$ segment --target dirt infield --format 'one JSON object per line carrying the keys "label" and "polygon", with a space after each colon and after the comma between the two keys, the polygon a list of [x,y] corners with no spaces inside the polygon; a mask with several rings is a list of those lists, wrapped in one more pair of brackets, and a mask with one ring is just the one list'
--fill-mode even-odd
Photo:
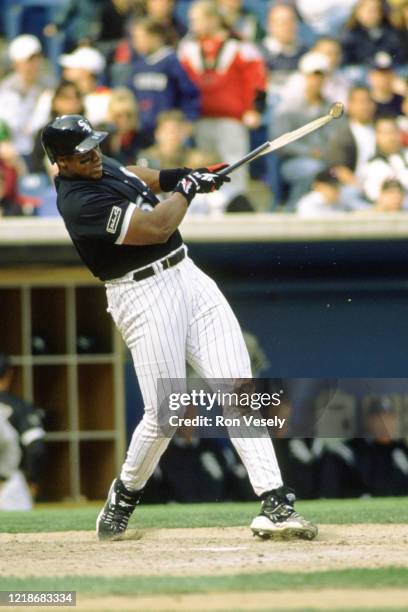
{"label": "dirt infield", "polygon": [[126,539],[118,542],[99,543],[93,532],[69,532],[22,534],[0,534],[0,576],[33,576],[98,575],[103,576],[162,575],[211,575],[243,573],[274,570],[300,572],[361,567],[372,568],[394,565],[408,568],[408,525],[361,525],[322,525],[317,541],[264,541],[253,538],[248,529],[243,527],[181,529],[129,530]]}

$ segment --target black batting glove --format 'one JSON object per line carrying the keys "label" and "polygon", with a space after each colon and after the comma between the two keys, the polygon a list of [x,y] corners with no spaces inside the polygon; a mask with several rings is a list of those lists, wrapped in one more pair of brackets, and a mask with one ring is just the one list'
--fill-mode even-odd
{"label": "black batting glove", "polygon": [[198,193],[209,193],[218,189],[226,182],[230,182],[231,179],[227,176],[221,176],[212,172],[207,172],[193,171],[179,181],[174,191],[182,194],[186,199],[189,205],[194,197]]}

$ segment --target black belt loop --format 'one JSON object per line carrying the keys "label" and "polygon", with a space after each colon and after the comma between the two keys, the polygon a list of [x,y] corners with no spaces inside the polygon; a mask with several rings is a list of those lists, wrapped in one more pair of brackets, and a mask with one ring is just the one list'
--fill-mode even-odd
{"label": "black belt loop", "polygon": [[[162,264],[162,269],[165,270],[172,267],[182,261],[185,257],[185,249],[182,247],[181,249],[172,255],[161,260],[158,262]],[[150,277],[156,274],[155,268],[152,265],[142,270],[134,272],[132,277],[134,281],[140,281]]]}

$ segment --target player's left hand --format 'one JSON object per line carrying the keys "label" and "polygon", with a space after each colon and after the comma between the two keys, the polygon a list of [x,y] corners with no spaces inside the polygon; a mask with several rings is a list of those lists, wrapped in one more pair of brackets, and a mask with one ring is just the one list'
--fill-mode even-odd
{"label": "player's left hand", "polygon": [[218,190],[225,182],[229,182],[231,181],[230,177],[220,175],[215,172],[207,171],[195,171],[191,173],[187,176],[196,180],[196,189],[197,193],[209,193],[213,191]]}
{"label": "player's left hand", "polygon": [[231,179],[227,176],[218,175],[217,173],[205,172],[200,172],[196,170],[190,173],[178,182],[175,191],[180,193],[187,199],[188,205],[197,193],[209,193],[218,189],[226,182],[230,182]]}

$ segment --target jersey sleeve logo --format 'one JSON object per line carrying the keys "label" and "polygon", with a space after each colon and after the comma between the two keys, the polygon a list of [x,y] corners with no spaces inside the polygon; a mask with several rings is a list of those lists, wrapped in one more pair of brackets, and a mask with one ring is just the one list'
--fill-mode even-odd
{"label": "jersey sleeve logo", "polygon": [[106,230],[108,233],[115,234],[117,230],[120,219],[122,214],[122,210],[121,208],[117,206],[113,206],[109,217],[107,225]]}

